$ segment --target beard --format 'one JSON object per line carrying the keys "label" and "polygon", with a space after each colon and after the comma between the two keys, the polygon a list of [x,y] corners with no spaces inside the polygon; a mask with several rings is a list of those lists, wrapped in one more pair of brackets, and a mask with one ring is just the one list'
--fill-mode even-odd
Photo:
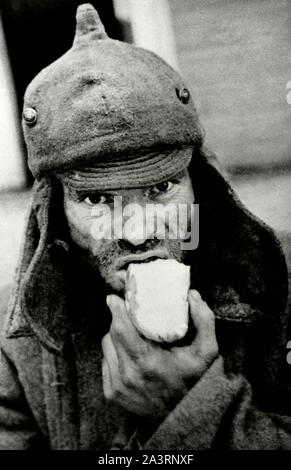
{"label": "beard", "polygon": [[147,241],[141,246],[135,246],[125,241],[126,240],[106,240],[95,249],[93,254],[92,251],[84,253],[87,261],[96,274],[100,275],[105,283],[107,290],[119,293],[124,292],[124,283],[119,277],[115,265],[119,258],[128,256],[129,255],[140,255],[148,252],[162,249],[165,253],[168,259],[173,259],[179,262],[187,262],[187,253],[181,249],[181,241],[176,239],[175,240],[169,239],[160,240],[156,239]]}

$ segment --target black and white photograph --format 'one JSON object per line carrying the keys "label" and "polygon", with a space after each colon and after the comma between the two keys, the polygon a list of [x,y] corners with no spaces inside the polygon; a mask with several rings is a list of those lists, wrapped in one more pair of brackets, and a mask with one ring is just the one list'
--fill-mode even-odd
{"label": "black and white photograph", "polygon": [[223,451],[225,462],[232,451],[291,451],[291,150],[291,0],[88,0],[0,0],[0,450],[41,452],[62,451],[93,451],[94,466],[185,465],[195,467],[199,462],[200,451]]}

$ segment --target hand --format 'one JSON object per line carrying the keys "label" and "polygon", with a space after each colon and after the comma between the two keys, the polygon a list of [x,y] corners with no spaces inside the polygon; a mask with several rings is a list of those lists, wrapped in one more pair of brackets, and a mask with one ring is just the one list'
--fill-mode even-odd
{"label": "hand", "polygon": [[102,343],[104,357],[102,365],[103,381],[103,388],[106,399],[119,405],[131,413],[153,419],[165,417],[199,379],[218,355],[218,347],[215,334],[215,318],[213,313],[201,298],[199,292],[192,289],[189,293],[190,314],[197,332],[192,344],[182,347],[173,347],[169,349],[163,349],[159,345],[141,337],[128,316],[124,300],[114,294],[107,297],[107,302],[112,314],[112,323],[109,333],[104,336]]}

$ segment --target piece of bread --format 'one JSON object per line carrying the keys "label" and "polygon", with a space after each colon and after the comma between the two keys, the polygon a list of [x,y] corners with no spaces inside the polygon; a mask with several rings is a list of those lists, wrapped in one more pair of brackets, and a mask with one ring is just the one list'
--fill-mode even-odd
{"label": "piece of bread", "polygon": [[159,259],[151,262],[136,264],[130,264],[127,271],[125,300],[128,311],[134,325],[146,338],[159,342],[166,342],[170,343],[178,340],[184,337],[188,329],[188,313],[189,307],[187,298],[190,285],[190,267],[178,262],[174,260],[165,260]]}

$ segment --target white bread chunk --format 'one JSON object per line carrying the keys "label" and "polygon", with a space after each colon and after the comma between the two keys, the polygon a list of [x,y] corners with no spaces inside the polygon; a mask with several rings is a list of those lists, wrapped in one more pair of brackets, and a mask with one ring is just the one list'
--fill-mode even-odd
{"label": "white bread chunk", "polygon": [[151,262],[138,264],[130,264],[127,271],[125,300],[128,312],[135,327],[147,338],[159,342],[166,342],[170,343],[183,338],[188,330],[188,313],[189,307],[187,298],[190,285],[190,267],[178,262],[175,260],[165,260],[159,259]]}

